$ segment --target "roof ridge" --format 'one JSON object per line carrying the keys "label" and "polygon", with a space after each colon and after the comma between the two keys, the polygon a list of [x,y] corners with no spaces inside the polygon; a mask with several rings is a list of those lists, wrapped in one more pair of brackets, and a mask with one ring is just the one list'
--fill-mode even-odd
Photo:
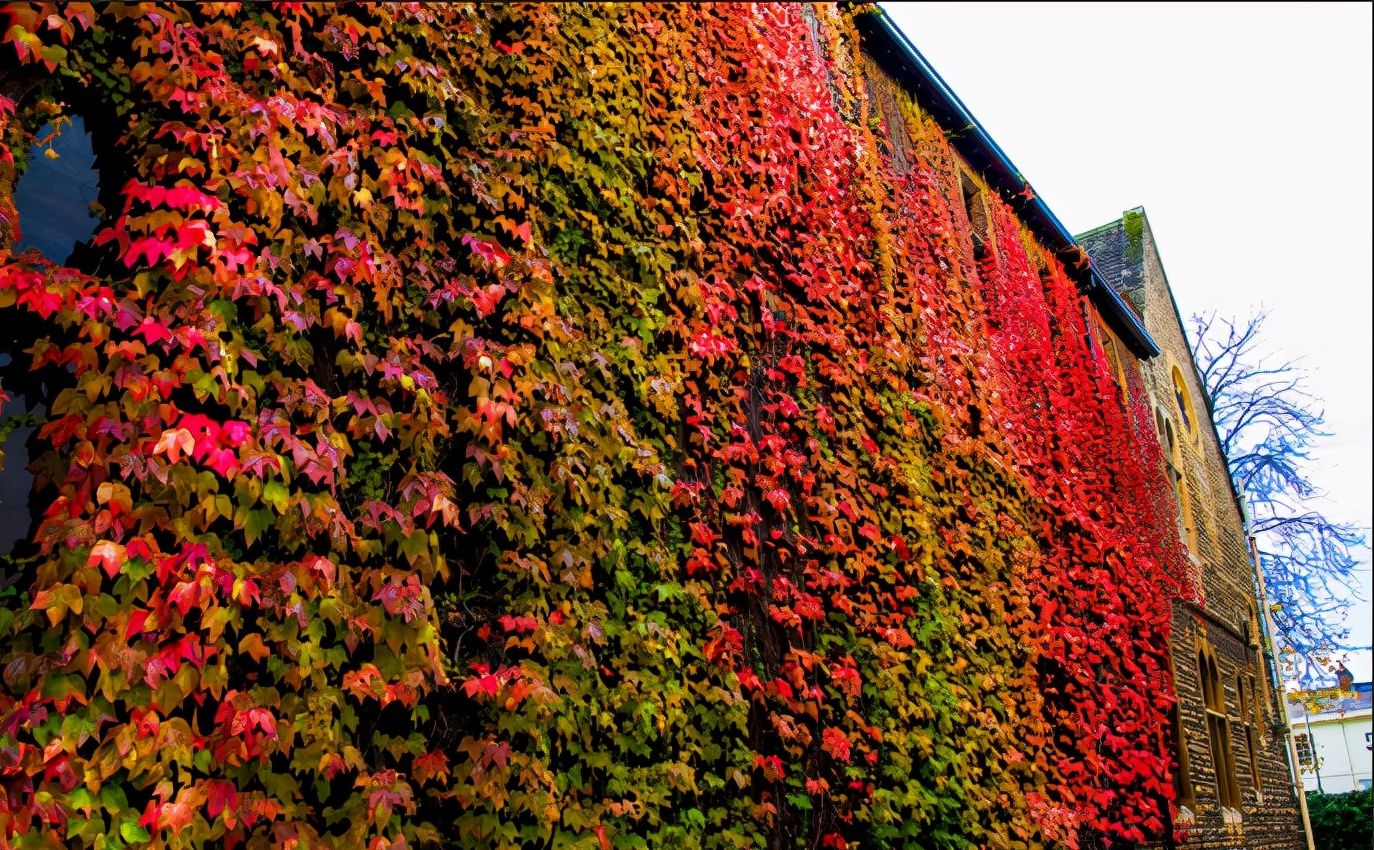
{"label": "roof ridge", "polygon": [[1123,217],[1075,235],[1076,240],[1102,232],[1120,225],[1125,221]]}

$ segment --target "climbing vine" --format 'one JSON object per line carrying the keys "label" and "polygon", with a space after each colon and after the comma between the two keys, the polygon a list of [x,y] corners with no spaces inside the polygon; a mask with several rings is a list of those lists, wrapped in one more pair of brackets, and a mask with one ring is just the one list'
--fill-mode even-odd
{"label": "climbing vine", "polygon": [[[16,3],[6,10],[0,83],[0,313],[9,357],[0,384],[37,416],[33,533],[11,560],[20,578],[0,617],[5,643],[0,709],[0,847],[849,847],[1022,848],[1158,838],[1170,806],[1168,628],[1181,555],[1165,510],[1157,447],[1113,386],[1082,296],[1059,263],[988,188],[976,243],[957,158],[939,128],[860,51],[851,11],[824,6]],[[27,249],[12,190],[42,129],[78,113],[100,128],[101,226],[68,267]]]}

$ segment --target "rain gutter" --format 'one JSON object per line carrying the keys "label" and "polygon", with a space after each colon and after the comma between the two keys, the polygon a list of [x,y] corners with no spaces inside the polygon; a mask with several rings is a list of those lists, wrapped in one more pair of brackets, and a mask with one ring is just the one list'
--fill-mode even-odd
{"label": "rain gutter", "polygon": [[1138,359],[1149,359],[1161,353],[1136,312],[1112,289],[1094,267],[1089,256],[1044,202],[1038,197],[1008,157],[922,55],[880,7],[854,18],[866,51],[913,94],[922,107],[945,130],[947,138],[962,157],[975,168],[1028,225],[1035,236],[1059,258],[1070,275],[1096,307],[1106,323]]}

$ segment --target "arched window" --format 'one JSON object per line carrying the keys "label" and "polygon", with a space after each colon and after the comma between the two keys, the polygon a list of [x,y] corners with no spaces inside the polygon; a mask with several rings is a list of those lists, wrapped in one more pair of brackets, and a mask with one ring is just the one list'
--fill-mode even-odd
{"label": "arched window", "polygon": [[[1179,702],[1175,702],[1170,711],[1170,717],[1176,766],[1173,779],[1176,801],[1179,806],[1191,809],[1196,807],[1195,789],[1191,776],[1190,758],[1187,736],[1182,722]],[[1169,661],[1172,679],[1177,684],[1179,680],[1172,656]]]}
{"label": "arched window", "polygon": [[21,237],[15,253],[28,248],[37,248],[47,260],[64,265],[76,246],[88,242],[94,234],[98,221],[92,206],[97,200],[99,183],[92,140],[80,115],[45,126],[37,135],[38,142],[30,152],[27,169],[15,185],[14,202],[19,218]]}
{"label": "arched window", "polygon": [[1243,727],[1252,784],[1258,794],[1263,790],[1259,768],[1259,744],[1257,728],[1258,719],[1254,710],[1253,698],[1254,692],[1253,678],[1238,674],[1236,679],[1237,699],[1241,722]]}
{"label": "arched window", "polygon": [[1157,428],[1166,463],[1166,473],[1175,494],[1177,509],[1176,520],[1180,539],[1191,553],[1197,549],[1196,528],[1193,519],[1191,496],[1184,471],[1182,450],[1175,433],[1171,419],[1158,405],[1155,410]]}
{"label": "arched window", "polygon": [[[21,417],[28,411],[22,396],[0,405],[0,433],[5,437],[0,444],[0,450],[4,450],[4,464],[0,471],[0,556],[9,554],[17,542],[25,538],[30,527],[29,497],[34,478],[26,468],[29,462],[27,442],[33,428],[13,422],[10,417]],[[0,369],[12,363],[12,354],[0,350]],[[0,568],[0,582],[7,578]]]}
{"label": "arched window", "polygon": [[1246,601],[1249,611],[1250,618],[1247,630],[1252,657],[1258,661],[1259,675],[1254,679],[1258,686],[1250,688],[1253,707],[1253,715],[1256,725],[1262,727],[1272,720],[1272,696],[1263,648],[1264,623],[1255,600],[1247,596]]}
{"label": "arched window", "polygon": [[1193,434],[1196,430],[1196,415],[1180,369],[1175,365],[1171,371],[1172,382],[1178,407],[1186,433]]}
{"label": "arched window", "polygon": [[960,170],[960,193],[970,225],[975,259],[981,261],[989,255],[990,230],[985,198],[982,191],[972,177],[967,172]]}
{"label": "arched window", "polygon": [[1116,340],[1104,324],[1099,321],[1097,325],[1098,336],[1112,376],[1120,392],[1120,400],[1124,406],[1129,406],[1129,394],[1123,365]]}
{"label": "arched window", "polygon": [[[19,222],[19,238],[13,248],[15,254],[35,248],[49,261],[66,265],[77,246],[88,243],[98,224],[94,206],[100,188],[92,139],[79,115],[47,125],[36,134],[37,142],[28,153],[27,168],[16,182],[13,199]],[[0,471],[0,555],[9,554],[18,542],[26,538],[31,526],[30,499],[33,477],[26,468],[30,461],[26,443],[33,429],[25,425],[15,427],[14,417],[41,413],[41,407],[30,394],[32,377],[21,368],[30,358],[22,352],[32,343],[18,322],[0,328],[0,380],[13,398],[0,409],[0,434],[4,434],[5,465]]]}
{"label": "arched window", "polygon": [[1204,701],[1210,748],[1220,803],[1224,808],[1239,809],[1241,796],[1236,776],[1230,731],[1230,720],[1226,713],[1224,688],[1218,669],[1216,657],[1210,645],[1204,645],[1197,653],[1199,680]]}
{"label": "arched window", "polygon": [[1174,776],[1174,787],[1177,805],[1192,808],[1196,806],[1194,787],[1191,778],[1190,762],[1187,743],[1177,705],[1171,710],[1171,717],[1177,767]]}

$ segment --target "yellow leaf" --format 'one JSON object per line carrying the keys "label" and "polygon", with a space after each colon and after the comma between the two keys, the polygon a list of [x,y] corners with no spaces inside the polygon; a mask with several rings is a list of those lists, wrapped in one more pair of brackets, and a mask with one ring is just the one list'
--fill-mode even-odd
{"label": "yellow leaf", "polygon": [[265,658],[271,655],[270,649],[266,647],[260,635],[254,633],[250,633],[243,638],[238,647],[238,652],[249,654],[256,662],[260,662]]}

